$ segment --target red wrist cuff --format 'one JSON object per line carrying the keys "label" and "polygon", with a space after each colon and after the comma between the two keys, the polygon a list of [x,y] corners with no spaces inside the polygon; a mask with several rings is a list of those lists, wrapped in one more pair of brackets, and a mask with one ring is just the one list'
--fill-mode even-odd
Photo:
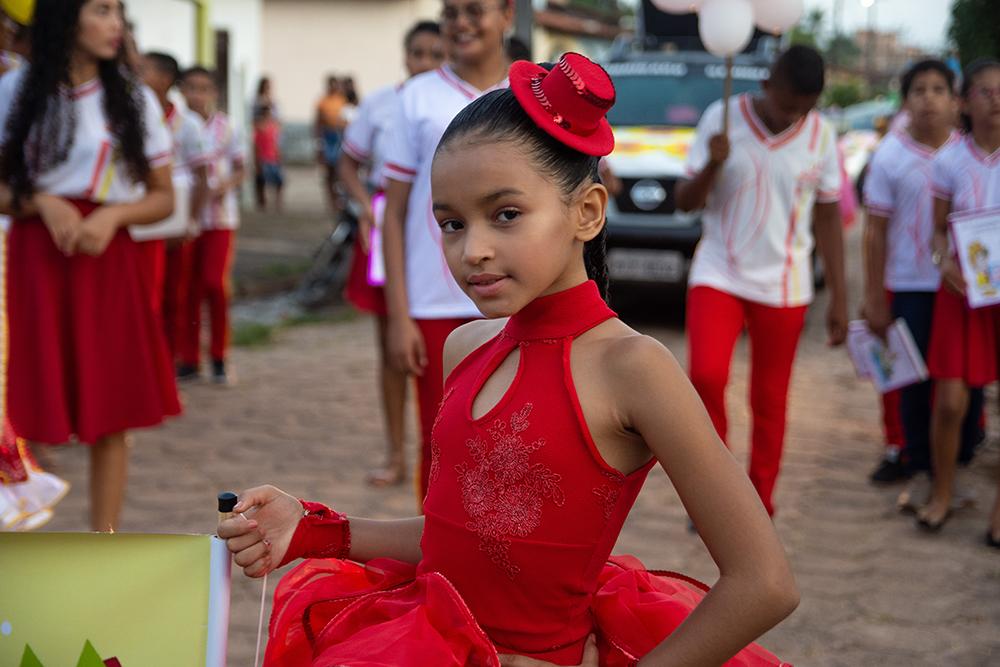
{"label": "red wrist cuff", "polygon": [[346,559],[350,553],[351,540],[349,522],[346,515],[336,512],[323,504],[300,500],[304,513],[297,526],[285,555],[279,567],[298,558],[331,558]]}

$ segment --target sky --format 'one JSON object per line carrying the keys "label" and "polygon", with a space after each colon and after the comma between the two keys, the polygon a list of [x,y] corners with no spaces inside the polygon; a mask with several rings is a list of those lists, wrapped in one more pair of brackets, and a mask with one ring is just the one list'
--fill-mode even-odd
{"label": "sky", "polygon": [[[950,19],[951,0],[877,0],[874,14],[876,30],[898,30],[904,38],[904,42],[927,48],[942,48],[947,42],[946,34]],[[843,29],[848,33],[867,26],[867,10],[861,6],[860,0],[841,0]],[[817,8],[823,9],[828,21],[832,20],[833,10],[836,0],[805,0],[806,10]]]}

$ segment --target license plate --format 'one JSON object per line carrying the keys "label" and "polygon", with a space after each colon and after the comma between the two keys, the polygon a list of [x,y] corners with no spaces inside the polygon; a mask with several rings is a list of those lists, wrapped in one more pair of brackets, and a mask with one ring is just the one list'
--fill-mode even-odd
{"label": "license plate", "polygon": [[612,279],[628,280],[650,282],[663,282],[676,283],[681,281],[684,275],[685,263],[683,254],[677,251],[655,250],[623,249],[611,249],[608,255],[609,274]]}

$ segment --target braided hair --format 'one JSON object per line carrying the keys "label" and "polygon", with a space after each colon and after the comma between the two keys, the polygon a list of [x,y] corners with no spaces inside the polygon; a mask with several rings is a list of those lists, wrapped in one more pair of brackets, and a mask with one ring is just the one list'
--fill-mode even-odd
{"label": "braided hair", "polygon": [[[0,150],[0,178],[10,185],[15,206],[34,193],[35,178],[66,161],[71,150],[77,121],[71,96],[70,57],[78,27],[80,10],[87,0],[38,0],[32,30],[31,56],[5,129],[5,141]],[[143,101],[139,87],[124,62],[124,49],[115,58],[98,62],[99,78],[104,89],[104,109],[111,132],[130,177],[137,182],[143,182],[151,171],[144,152]]]}
{"label": "braided hair", "polygon": [[[471,135],[504,141],[515,141],[524,147],[538,169],[556,185],[567,200],[584,185],[601,182],[599,171],[599,159],[570,148],[539,128],[521,106],[510,89],[501,89],[486,94],[466,106],[452,121],[439,142],[438,151],[453,140]],[[607,301],[609,281],[606,254],[607,226],[603,223],[599,234],[584,245],[584,261],[588,278],[596,282],[603,298]]]}

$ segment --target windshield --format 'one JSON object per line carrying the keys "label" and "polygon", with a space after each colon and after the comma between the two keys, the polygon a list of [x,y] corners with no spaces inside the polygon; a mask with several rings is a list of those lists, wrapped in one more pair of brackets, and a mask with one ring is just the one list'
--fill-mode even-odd
{"label": "windshield", "polygon": [[[617,93],[617,101],[607,116],[612,126],[639,126],[652,125],[695,126],[708,105],[722,97],[723,91],[723,79],[710,76],[699,68],[687,68],[683,76],[612,74]],[[733,82],[734,94],[760,89],[760,81],[755,79],[735,78]]]}

